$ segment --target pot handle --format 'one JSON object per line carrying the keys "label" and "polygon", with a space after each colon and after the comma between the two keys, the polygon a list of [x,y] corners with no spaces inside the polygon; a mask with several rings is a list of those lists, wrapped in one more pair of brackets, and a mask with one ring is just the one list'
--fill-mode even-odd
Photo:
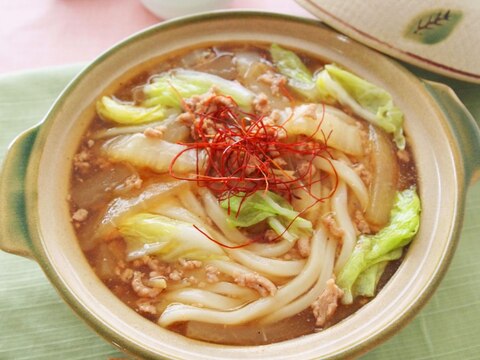
{"label": "pot handle", "polygon": [[443,111],[450,125],[463,157],[465,176],[466,181],[472,183],[480,179],[480,130],[479,125],[471,114],[452,89],[446,85],[437,82],[422,80],[426,88]]}
{"label": "pot handle", "polygon": [[33,259],[32,244],[29,232],[26,213],[25,182],[26,173],[31,151],[39,129],[39,125],[27,130],[18,136],[10,145],[3,163],[0,175],[0,249],[7,252]]}

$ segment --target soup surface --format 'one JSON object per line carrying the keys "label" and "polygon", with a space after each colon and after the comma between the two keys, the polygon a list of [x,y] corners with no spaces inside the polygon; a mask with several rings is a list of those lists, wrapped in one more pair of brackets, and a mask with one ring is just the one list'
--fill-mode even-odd
{"label": "soup surface", "polygon": [[158,325],[196,339],[223,344],[252,345],[272,343],[319,331],[334,325],[371,300],[394,273],[419,227],[420,200],[417,195],[415,165],[403,132],[403,114],[386,91],[335,64],[273,44],[217,44],[183,51],[148,64],[109,88],[96,102],[96,113],[79,146],[72,167],[70,203],[72,222],[85,255],[98,276],[127,306]]}

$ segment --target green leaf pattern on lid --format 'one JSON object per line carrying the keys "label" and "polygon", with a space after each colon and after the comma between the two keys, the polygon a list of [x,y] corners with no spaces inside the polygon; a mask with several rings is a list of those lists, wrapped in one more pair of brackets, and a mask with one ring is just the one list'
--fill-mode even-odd
{"label": "green leaf pattern on lid", "polygon": [[452,32],[461,20],[463,16],[462,12],[459,10],[445,9],[436,9],[434,10],[429,10],[420,14],[410,21],[405,31],[404,36],[409,39],[425,44],[430,45],[438,43],[446,39]]}

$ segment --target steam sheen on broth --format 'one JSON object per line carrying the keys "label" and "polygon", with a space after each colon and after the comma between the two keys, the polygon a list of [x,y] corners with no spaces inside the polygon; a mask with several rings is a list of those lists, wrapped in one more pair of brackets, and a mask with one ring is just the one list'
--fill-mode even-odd
{"label": "steam sheen on broth", "polygon": [[403,115],[388,92],[337,65],[275,44],[217,44],[179,52],[143,67],[98,98],[96,113],[80,144],[73,161],[70,200],[72,222],[82,248],[97,276],[129,307],[160,326],[192,338],[217,343],[241,345],[268,344],[324,330],[350,315],[373,298],[396,270],[419,226],[420,201],[417,195],[415,165],[403,132]]}

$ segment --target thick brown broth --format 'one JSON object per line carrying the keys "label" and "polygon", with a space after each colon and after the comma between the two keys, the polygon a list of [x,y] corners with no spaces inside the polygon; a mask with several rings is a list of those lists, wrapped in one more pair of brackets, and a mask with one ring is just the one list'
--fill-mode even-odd
{"label": "thick brown broth", "polygon": [[[109,289],[127,305],[154,323],[169,303],[160,294],[153,297],[139,296],[139,291],[133,288],[132,274],[141,274],[143,280],[156,274],[167,275],[168,289],[180,289],[188,286],[198,289],[204,289],[220,281],[231,281],[231,277],[222,273],[209,271],[205,266],[187,265],[181,262],[167,263],[158,260],[153,256],[139,258],[131,261],[127,259],[127,243],[117,231],[112,231],[101,238],[97,237],[96,230],[111,202],[118,198],[133,198],[141,194],[149,185],[164,181],[165,177],[145,168],[138,168],[124,162],[111,162],[100,152],[105,139],[93,140],[97,134],[114,126],[95,115],[81,142],[72,172],[71,189],[71,211],[76,232],[81,246],[92,268]],[[167,328],[183,335],[210,342],[237,345],[258,345],[281,341],[316,332],[340,322],[372,299],[358,296],[352,305],[339,305],[333,317],[321,328],[315,326],[315,319],[310,308],[306,309],[298,314],[270,325],[261,325],[257,320],[238,325],[221,325],[200,323],[195,321],[175,323]],[[207,72],[232,80],[238,78],[232,60],[237,51],[259,53],[267,64],[269,58],[267,45],[222,44],[187,50],[150,63],[132,72],[130,78],[115,85],[114,97],[139,105],[144,99],[139,87],[149,82],[152,77],[164,71],[178,67]],[[416,170],[410,149],[395,158],[399,169],[397,189],[402,190],[416,184]],[[322,68],[325,61],[301,52],[300,57],[313,73]],[[377,291],[383,287],[401,264],[400,259],[388,265],[377,287]],[[243,232],[259,242],[265,242],[262,236],[267,226],[261,223]],[[282,259],[303,259],[298,249],[294,246]],[[366,131],[369,126],[366,121],[352,115],[358,122],[358,126]],[[280,287],[287,279],[277,278]],[[303,101],[292,93],[295,101]],[[200,61],[203,55],[207,56],[204,62]],[[344,108],[344,112],[351,113],[349,109]]]}

